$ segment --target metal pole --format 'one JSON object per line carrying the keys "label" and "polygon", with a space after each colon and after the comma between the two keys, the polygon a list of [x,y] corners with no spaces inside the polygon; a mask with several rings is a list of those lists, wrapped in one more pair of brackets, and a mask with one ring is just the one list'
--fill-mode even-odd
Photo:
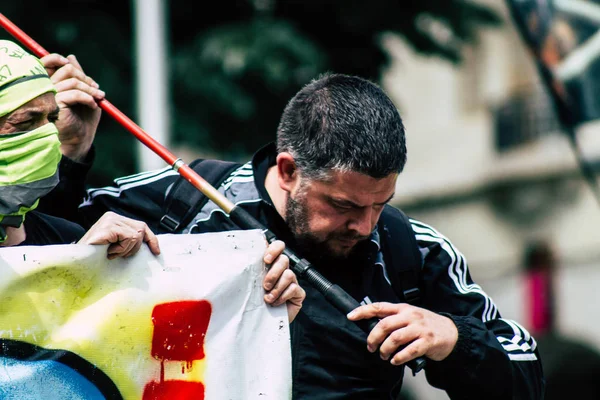
{"label": "metal pole", "polygon": [[[166,16],[165,11],[165,5],[163,0],[134,0],[133,5],[135,30],[137,103],[137,108],[140,124],[148,132],[159,142],[169,146],[170,130],[167,72],[167,35],[165,27]],[[142,144],[138,142],[137,146],[138,158],[138,170],[149,170],[161,168],[164,164],[160,158]]]}

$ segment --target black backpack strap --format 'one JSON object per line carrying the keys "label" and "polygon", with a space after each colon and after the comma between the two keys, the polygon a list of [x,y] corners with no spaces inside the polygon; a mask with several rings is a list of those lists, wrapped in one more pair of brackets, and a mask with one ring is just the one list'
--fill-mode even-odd
{"label": "black backpack strap", "polygon": [[[199,190],[196,188],[184,178],[180,176],[173,185],[166,196],[163,208],[164,214],[160,220],[159,227],[159,233],[172,233],[180,230],[189,224],[209,199]],[[207,160],[199,159],[192,162],[189,166],[211,185],[217,189],[230,175],[233,171],[241,166],[239,163],[216,160]]]}
{"label": "black backpack strap", "polygon": [[407,216],[401,211],[393,207],[386,205],[379,220],[379,230],[386,267],[392,286],[397,296],[404,299],[407,303],[415,305],[419,304],[421,297],[420,284],[421,272],[423,261],[412,226]]}

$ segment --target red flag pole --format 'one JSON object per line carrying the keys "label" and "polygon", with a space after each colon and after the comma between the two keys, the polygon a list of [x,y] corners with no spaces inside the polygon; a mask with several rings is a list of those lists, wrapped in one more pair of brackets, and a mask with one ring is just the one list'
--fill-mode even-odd
{"label": "red flag pole", "polygon": [[[103,99],[98,101],[99,106],[119,123],[123,126],[148,148],[159,156],[177,172],[199,190],[226,212],[229,213],[234,206],[234,204],[221,194],[180,159],[174,155],[160,143],[154,139],[139,126],[107,100]],[[0,25],[9,33],[39,58],[44,57],[50,53],[45,49],[1,13],[0,14]]]}

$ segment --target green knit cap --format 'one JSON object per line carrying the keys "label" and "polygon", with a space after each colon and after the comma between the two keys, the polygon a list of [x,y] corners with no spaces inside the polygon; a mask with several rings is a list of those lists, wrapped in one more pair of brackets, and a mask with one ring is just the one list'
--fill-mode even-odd
{"label": "green knit cap", "polygon": [[0,117],[8,114],[35,98],[45,93],[51,92],[57,93],[43,65],[38,58],[26,52],[18,45],[11,41],[5,40],[0,40]]}

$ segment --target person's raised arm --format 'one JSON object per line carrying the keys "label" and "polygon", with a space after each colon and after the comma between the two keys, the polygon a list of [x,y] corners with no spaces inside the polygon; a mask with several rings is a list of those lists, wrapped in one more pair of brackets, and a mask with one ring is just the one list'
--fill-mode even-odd
{"label": "person's raised arm", "polygon": [[55,123],[59,131],[59,138],[61,142],[61,151],[65,157],[77,162],[84,161],[92,146],[101,116],[101,109],[96,102],[104,98],[105,93],[99,89],[99,85],[90,77],[86,75],[74,54],[66,57],[53,53],[40,59],[47,71],[57,91],[56,99],[59,109],[59,118]]}
{"label": "person's raised arm", "polygon": [[93,149],[92,145],[101,115],[101,109],[96,102],[104,98],[104,92],[98,89],[98,84],[84,73],[75,56],[70,55],[66,58],[54,52],[40,59],[50,77],[57,92],[55,97],[59,112],[57,121],[53,121],[57,127],[61,144],[62,157],[59,168],[60,182],[51,192],[40,200],[39,210],[84,225],[78,214],[78,207],[85,195],[85,187],[87,175],[92,165],[93,159]]}

